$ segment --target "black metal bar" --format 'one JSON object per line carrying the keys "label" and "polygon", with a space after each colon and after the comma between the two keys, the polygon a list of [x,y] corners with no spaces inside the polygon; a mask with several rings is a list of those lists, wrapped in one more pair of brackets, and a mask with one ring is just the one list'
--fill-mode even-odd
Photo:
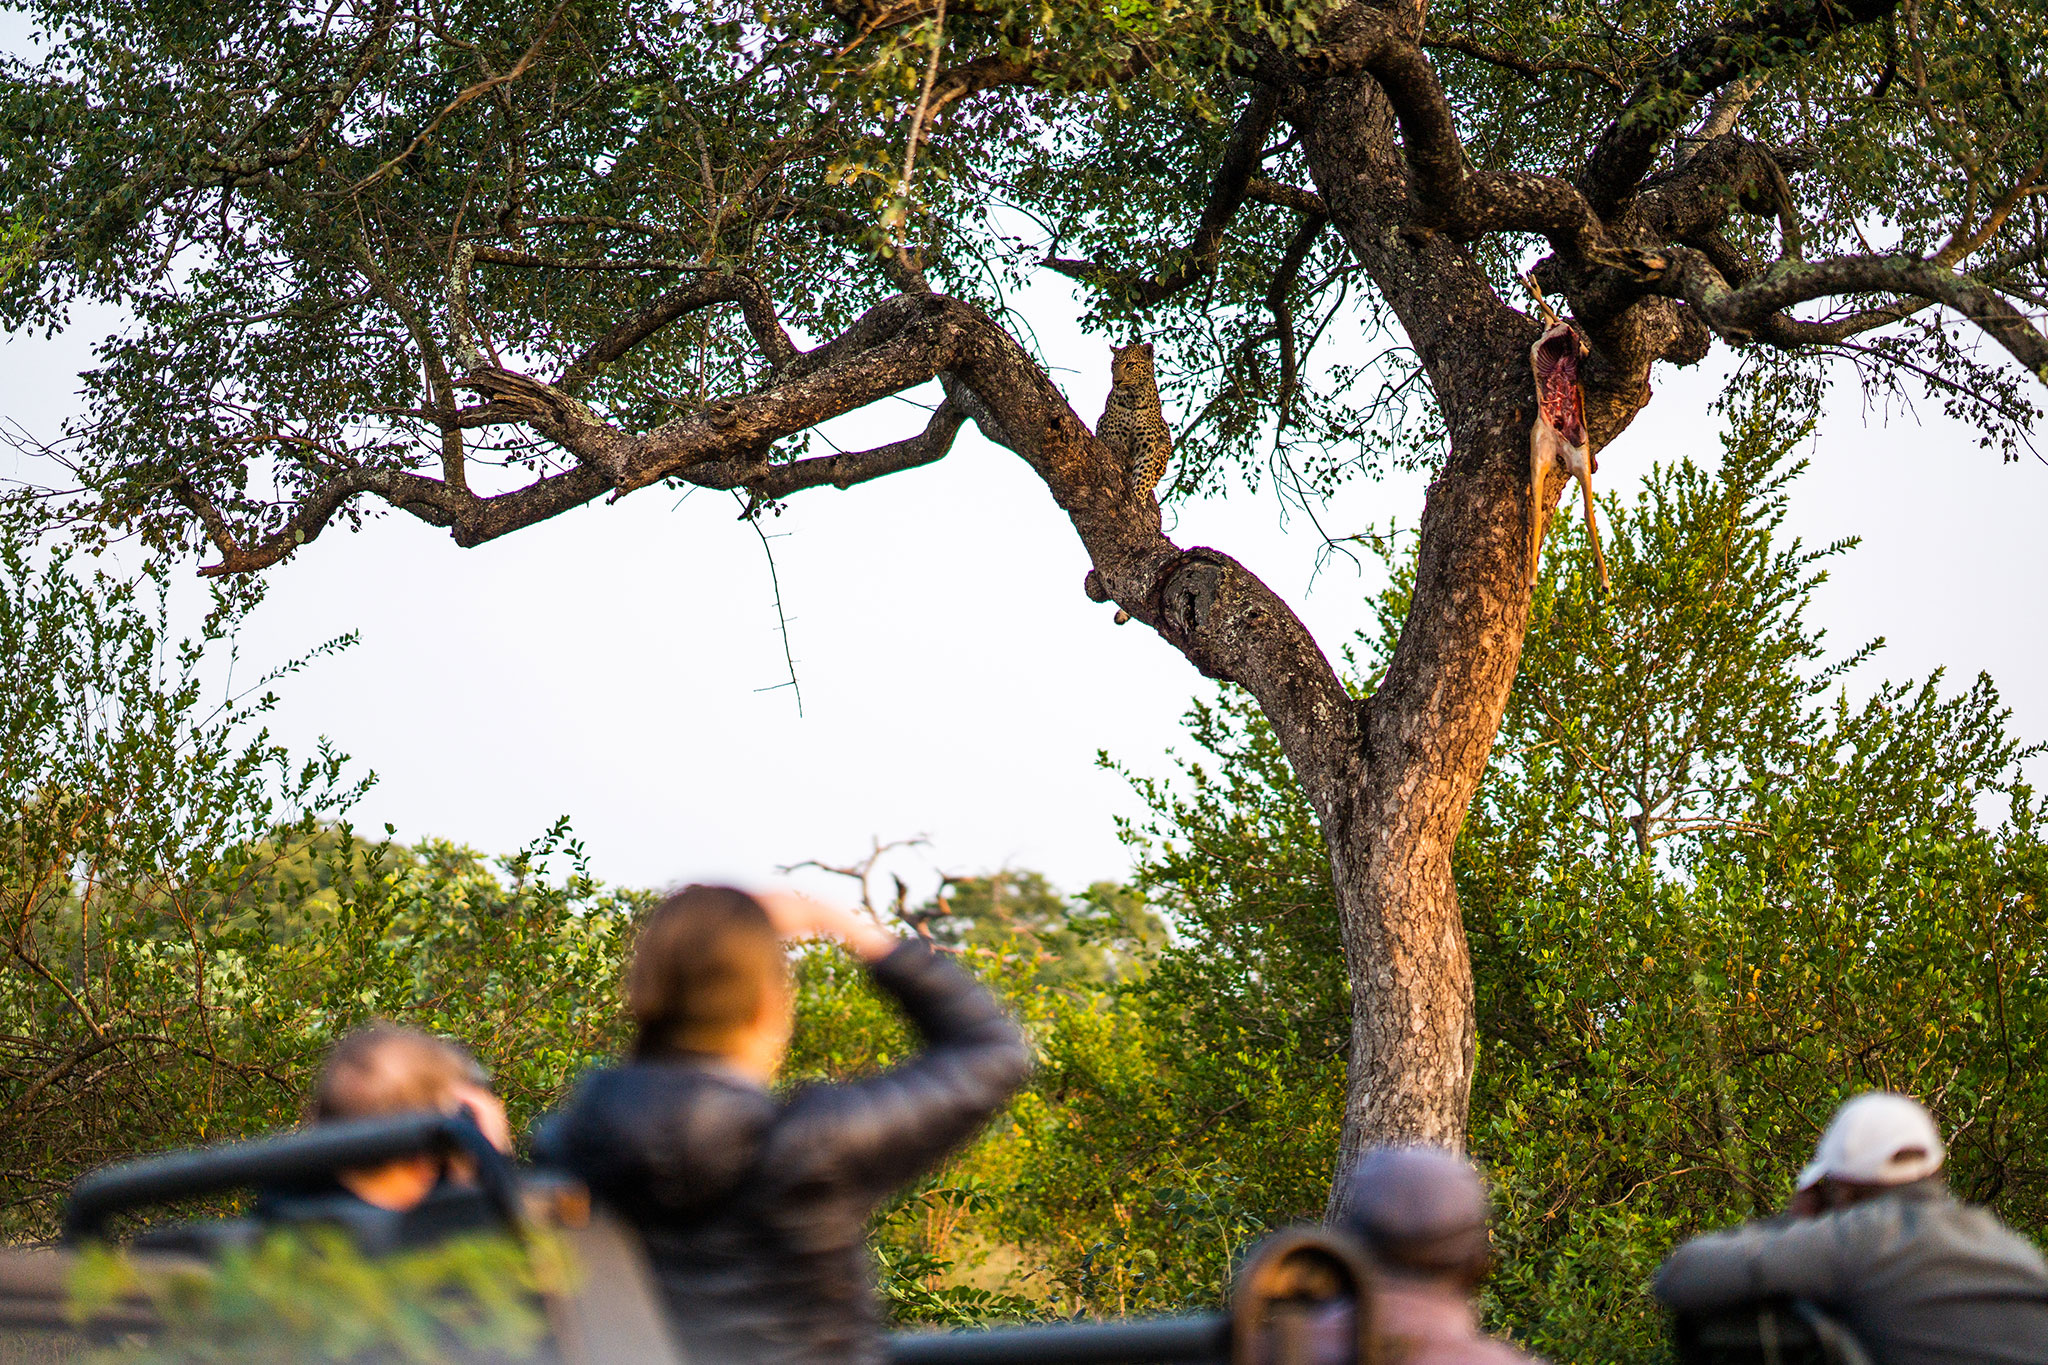
{"label": "black metal bar", "polygon": [[894,1333],[886,1343],[890,1365],[1186,1365],[1203,1365],[1228,1359],[1229,1319],[1220,1313],[1188,1316],[1100,1323],[1064,1323],[1030,1327]]}
{"label": "black metal bar", "polygon": [[102,1236],[108,1218],[125,1210],[237,1189],[303,1185],[330,1178],[337,1172],[424,1154],[462,1152],[476,1159],[486,1188],[509,1216],[515,1213],[510,1194],[509,1164],[466,1116],[417,1113],[387,1117],[325,1123],[287,1134],[140,1159],[95,1171],[76,1183],[64,1210],[63,1235],[70,1242]]}

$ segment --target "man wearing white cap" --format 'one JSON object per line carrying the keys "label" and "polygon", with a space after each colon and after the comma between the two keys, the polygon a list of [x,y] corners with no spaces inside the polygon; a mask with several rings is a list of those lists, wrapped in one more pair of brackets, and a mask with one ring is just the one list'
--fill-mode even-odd
{"label": "man wearing white cap", "polygon": [[2048,1361],[2048,1264],[2030,1242],[2003,1226],[1991,1213],[1956,1200],[1939,1174],[1946,1154],[1933,1118],[1916,1100],[1888,1092],[1868,1092],[1845,1102],[1821,1138],[1814,1159],[1800,1174],[1788,1216],[1694,1239],[1675,1250],[1655,1277],[1654,1292],[1672,1310],[1693,1315],[1771,1299],[1807,1299],[1840,1319],[1882,1365],[1933,1365]]}

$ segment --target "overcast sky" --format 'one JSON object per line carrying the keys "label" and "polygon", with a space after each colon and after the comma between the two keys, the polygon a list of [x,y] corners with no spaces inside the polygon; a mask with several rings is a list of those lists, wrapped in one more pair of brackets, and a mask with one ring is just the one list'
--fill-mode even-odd
{"label": "overcast sky", "polygon": [[[593,505],[471,551],[411,518],[387,517],[354,536],[338,528],[271,573],[269,596],[240,638],[244,669],[283,661],[342,631],[360,630],[361,644],[289,681],[274,731],[299,748],[324,734],[380,776],[357,821],[509,852],[567,813],[606,880],[651,886],[707,877],[760,880],[784,862],[858,859],[872,839],[931,838],[906,869],[1040,868],[1069,889],[1128,869],[1112,818],[1137,809],[1123,780],[1095,767],[1098,749],[1144,774],[1168,773],[1183,711],[1208,684],[1141,624],[1119,627],[1080,591],[1086,556],[1041,483],[1016,459],[968,431],[941,463],[847,492],[802,493],[770,530],[804,703],[800,718],[787,676],[765,555],[726,495],[645,489],[614,506]],[[1890,642],[1860,685],[1947,668],[1958,686],[1985,669],[1999,682],[2023,736],[2048,737],[2039,594],[2048,576],[2048,468],[2033,459],[2006,466],[1934,411],[1882,426],[1843,390],[1794,493],[1792,529],[1811,543],[1857,534],[1864,544],[1833,567],[1816,615],[1839,650],[1881,634]],[[1294,605],[1333,655],[1360,625],[1377,577],[1340,561],[1315,574],[1316,536],[1266,495],[1180,508],[1175,539],[1234,553]],[[1719,449],[1707,407],[1718,373],[1660,370],[1650,411],[1601,456],[1604,487],[1629,488],[1654,461]],[[100,320],[54,341],[15,337],[0,368],[0,412],[45,437],[57,432]],[[1076,410],[1093,417],[1107,389],[1107,346],[1078,332],[1069,296],[1048,288],[1026,304]],[[1333,532],[1419,516],[1420,478],[1355,487],[1322,516]],[[915,432],[924,414],[888,403],[834,428],[843,445],[873,444]],[[40,473],[0,454],[0,473]]]}

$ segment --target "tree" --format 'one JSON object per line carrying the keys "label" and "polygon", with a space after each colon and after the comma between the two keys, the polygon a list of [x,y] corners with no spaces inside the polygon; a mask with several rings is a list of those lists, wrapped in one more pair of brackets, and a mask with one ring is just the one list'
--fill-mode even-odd
{"label": "tree", "polygon": [[[1852,705],[1843,678],[1874,650],[1830,651],[1806,612],[1827,563],[1850,544],[1806,547],[1779,532],[1805,428],[1795,402],[1737,410],[1719,468],[1660,466],[1635,504],[1606,506],[1613,594],[1598,607],[1584,532],[1562,527],[1535,602],[1517,688],[1454,863],[1475,963],[1479,1039],[1471,1141],[1503,1203],[1489,1317],[1553,1360],[1659,1359],[1664,1329],[1643,1282],[1678,1238],[1778,1207],[1838,1101],[1869,1086],[1901,1087],[1928,1100],[1948,1135],[1954,1188],[2038,1236],[2048,1231],[2048,1178],[2031,1156],[2048,1121],[2041,1055],[2048,1029],[2048,851],[2042,798],[2023,781],[2022,764],[2043,750],[2013,737],[1993,684],[1882,683]],[[1076,1064],[1086,1036],[1061,1038],[1041,1090],[1066,1080],[1067,1145],[1048,1138],[1036,1174],[1056,1217],[1105,1222],[1085,1176],[1116,1168],[1126,1200],[1189,1183],[1228,1194],[1251,1230],[1300,1216],[1306,1179],[1335,1153],[1340,1110],[1332,1064],[1347,1041],[1345,980],[1330,963],[1329,890],[1320,877],[1315,824],[1268,722],[1241,692],[1195,708],[1191,730],[1206,756],[1175,785],[1148,783],[1140,881],[1178,934],[1125,999],[1141,1038],[1202,1037],[1202,1047],[1148,1064]],[[1395,581],[1358,661],[1370,678],[1396,649],[1415,565],[1403,541]],[[1197,1240],[1181,1256],[1181,1274],[1228,1261]]]}
{"label": "tree", "polygon": [[[89,414],[65,438],[88,531],[219,553],[203,573],[245,576],[382,507],[480,544],[579,505],[662,482],[736,491],[753,516],[806,489],[854,486],[941,458],[968,421],[1039,474],[1093,561],[1092,584],[1212,676],[1243,686],[1267,718],[1323,834],[1352,1003],[1343,1153],[1371,1135],[1463,1141],[1474,1045],[1471,977],[1450,855],[1506,706],[1527,618],[1529,349],[1539,325],[1514,305],[1522,268],[1569,309],[1589,348],[1581,368],[1591,444],[1611,442],[1648,402],[1654,363],[1697,364],[1719,338],[1781,367],[1846,356],[1876,385],[1923,382],[2011,446],[2032,422],[2031,386],[1972,347],[1984,335],[2031,373],[2048,374],[2048,341],[2021,310],[2042,279],[2043,17],[2017,0],[1635,0],[1594,10],[1483,0],[1434,15],[1418,0],[1210,0],[1112,7],[834,0],[782,9],[628,0],[200,6],[174,1],[18,0],[38,35],[5,74],[6,325],[60,327],[73,298],[119,301],[135,320],[88,378]],[[1039,267],[1079,279],[1100,327],[1156,337],[1181,411],[1182,491],[1219,488],[1233,467],[1310,493],[1386,457],[1433,465],[1411,604],[1383,678],[1361,703],[1287,605],[1225,552],[1181,547],[1009,327],[1003,286]],[[817,423],[936,381],[940,395],[923,432],[867,452],[809,454]]]}

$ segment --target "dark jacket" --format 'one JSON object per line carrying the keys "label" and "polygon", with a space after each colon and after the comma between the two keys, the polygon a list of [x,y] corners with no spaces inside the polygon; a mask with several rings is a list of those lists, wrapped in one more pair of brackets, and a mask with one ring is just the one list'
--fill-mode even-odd
{"label": "dark jacket", "polygon": [[1030,1058],[1021,1032],[964,970],[911,940],[871,967],[874,982],[897,999],[927,1044],[904,1065],[865,1080],[803,1087],[785,1102],[707,1058],[640,1060],[591,1075],[537,1141],[537,1156],[584,1179],[594,1195],[641,1232],[681,1344],[695,1365],[856,1365],[881,1359],[880,1328],[863,1241],[868,1217],[881,1203],[974,1135],[1024,1081]]}
{"label": "dark jacket", "polygon": [[1988,1211],[1961,1203],[1936,1176],[1815,1218],[1774,1220],[1696,1238],[1675,1250],[1655,1277],[1654,1292],[1667,1306],[1680,1313],[1700,1313],[1770,1298],[1806,1298],[1841,1319],[1881,1365],[1965,1365],[1970,1362],[2048,1362],[2048,1266],[2032,1243],[2005,1227]]}

